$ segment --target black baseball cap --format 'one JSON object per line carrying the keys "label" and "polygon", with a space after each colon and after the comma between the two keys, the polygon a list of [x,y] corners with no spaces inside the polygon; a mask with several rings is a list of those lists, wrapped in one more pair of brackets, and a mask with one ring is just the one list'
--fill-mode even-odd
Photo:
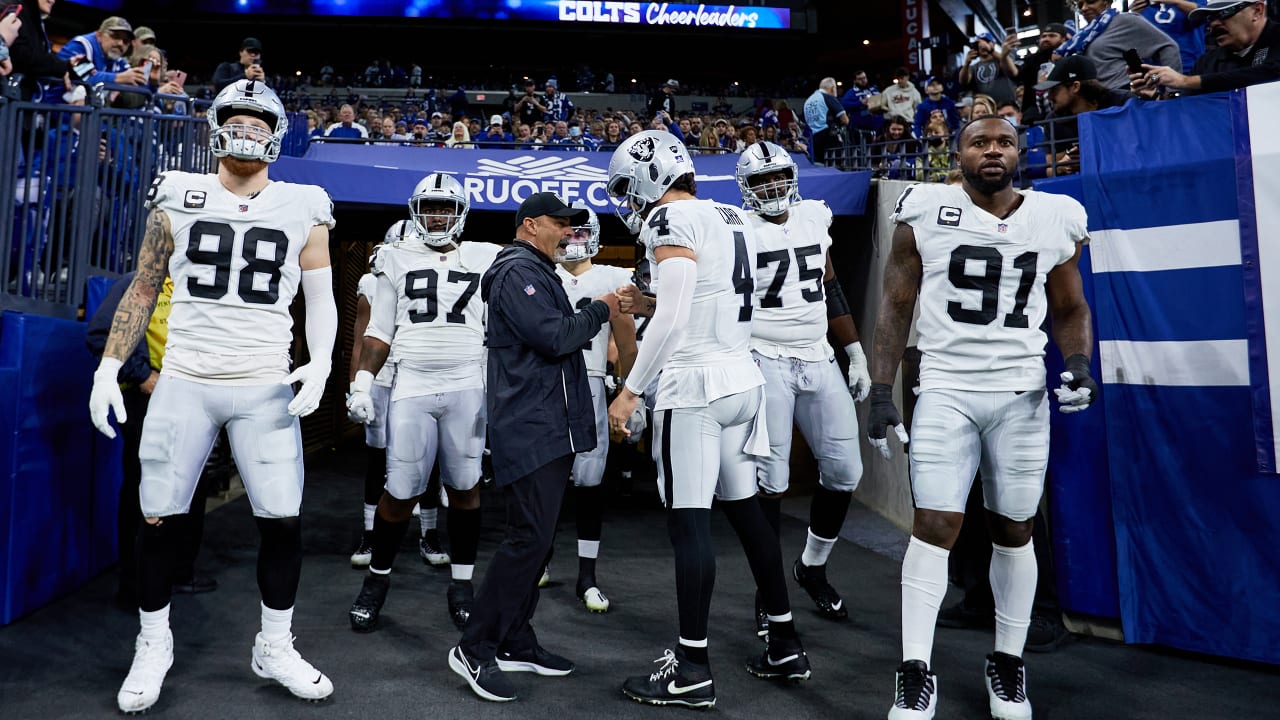
{"label": "black baseball cap", "polygon": [[1043,32],[1048,33],[1055,33],[1065,37],[1073,35],[1073,33],[1068,26],[1062,23],[1050,23],[1044,28]]}
{"label": "black baseball cap", "polygon": [[262,46],[259,40],[253,37],[247,37],[242,42],[241,49],[261,52]]}
{"label": "black baseball cap", "polygon": [[586,222],[588,218],[588,210],[568,207],[559,196],[551,192],[540,192],[532,195],[521,204],[516,214],[515,223],[517,227],[527,218],[534,218],[543,216],[562,217],[568,218],[571,224],[578,225]]}
{"label": "black baseball cap", "polygon": [[1045,81],[1035,84],[1034,89],[1038,91],[1044,91],[1063,83],[1097,79],[1097,67],[1091,59],[1081,54],[1075,54],[1055,62]]}

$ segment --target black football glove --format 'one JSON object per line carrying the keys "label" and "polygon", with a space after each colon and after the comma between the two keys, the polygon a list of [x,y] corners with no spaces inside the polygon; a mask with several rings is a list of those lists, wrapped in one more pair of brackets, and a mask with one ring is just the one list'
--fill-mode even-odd
{"label": "black football glove", "polygon": [[1059,410],[1064,413],[1074,413],[1086,410],[1099,395],[1099,387],[1090,375],[1089,360],[1085,355],[1077,353],[1066,359],[1066,370],[1060,376],[1062,383],[1061,387],[1054,390],[1059,403]]}
{"label": "black football glove", "polygon": [[900,414],[893,401],[892,394],[892,385],[877,383],[871,386],[869,401],[868,437],[871,443],[885,459],[891,458],[891,452],[887,439],[888,428],[893,428],[900,442],[905,445],[909,439]]}

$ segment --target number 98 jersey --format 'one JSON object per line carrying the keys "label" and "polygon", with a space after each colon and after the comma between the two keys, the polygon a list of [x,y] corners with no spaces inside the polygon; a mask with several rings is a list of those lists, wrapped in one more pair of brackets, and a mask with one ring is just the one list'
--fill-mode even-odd
{"label": "number 98 jersey", "polygon": [[298,258],[314,225],[335,226],[330,198],[321,187],[273,181],[254,197],[239,197],[223,187],[216,175],[168,171],[158,176],[147,195],[147,207],[162,210],[169,219],[174,245],[168,268],[174,283],[167,349],[237,356],[281,354],[287,359],[293,336],[290,309],[302,276]]}
{"label": "number 98 jersey", "polygon": [[921,352],[920,388],[991,391],[1024,391],[1045,388],[1044,350],[1047,338],[1041,328],[1047,314],[1046,276],[1053,268],[1072,259],[1078,243],[1087,243],[1087,216],[1082,206],[1069,196],[1022,190],[1023,202],[1008,218],[999,218],[976,206],[961,186],[922,184],[908,187],[900,197],[890,222],[911,225],[923,267],[919,295],[918,346]]}

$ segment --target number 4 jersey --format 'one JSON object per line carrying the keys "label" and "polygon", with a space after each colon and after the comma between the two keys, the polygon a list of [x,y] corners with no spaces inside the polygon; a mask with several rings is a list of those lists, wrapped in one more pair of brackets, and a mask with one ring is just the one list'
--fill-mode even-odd
{"label": "number 4 jersey", "polygon": [[918,346],[922,354],[920,376],[921,389],[940,388],[989,391],[1027,391],[1045,387],[1044,350],[1047,338],[1041,328],[1047,313],[1045,282],[1048,272],[1073,258],[1078,243],[1088,242],[1086,212],[1077,201],[1067,196],[1022,190],[1023,202],[1008,218],[999,218],[976,206],[961,186],[922,184],[909,187],[901,195],[891,221],[912,226],[923,269],[919,297]]}
{"label": "number 4 jersey", "polygon": [[479,292],[481,277],[493,262],[502,247],[484,242],[464,242],[445,253],[414,240],[381,247],[374,257],[372,272],[378,278],[366,335],[391,345],[390,361],[397,367],[392,399],[484,387],[485,336],[485,305]]}
{"label": "number 4 jersey", "polygon": [[241,197],[227,190],[215,175],[168,171],[156,177],[147,196],[147,207],[162,210],[169,219],[174,245],[168,268],[174,283],[164,370],[203,381],[245,384],[276,380],[288,371],[290,345],[293,339],[290,306],[300,285],[301,271],[298,258],[314,226],[333,227],[332,202],[321,187],[273,181],[253,197]]}

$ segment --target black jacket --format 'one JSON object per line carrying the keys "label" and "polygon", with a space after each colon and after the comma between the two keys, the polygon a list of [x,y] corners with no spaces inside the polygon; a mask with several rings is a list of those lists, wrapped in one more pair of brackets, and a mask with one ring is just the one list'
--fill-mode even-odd
{"label": "black jacket", "polygon": [[31,100],[39,87],[38,78],[59,78],[70,71],[69,61],[59,58],[52,50],[51,44],[45,31],[37,3],[28,1],[23,7],[20,17],[22,24],[10,50],[10,55],[15,74],[19,73],[23,75],[21,85],[22,99]]}
{"label": "black jacket", "polygon": [[[1227,91],[1280,80],[1280,24],[1268,19],[1256,44],[1242,57],[1223,47],[1213,47],[1198,59],[1190,74],[1201,76],[1200,93]],[[1211,38],[1206,42],[1213,43]]]}
{"label": "black jacket", "polygon": [[[88,323],[86,333],[86,347],[98,360],[102,358],[107,340],[116,310],[125,292],[133,279],[134,273],[129,273],[115,281]],[[147,380],[153,371],[150,361],[149,347],[145,339],[140,339],[127,359],[123,363],[118,376],[121,383],[136,386]]]}
{"label": "black jacket", "polygon": [[500,487],[515,481],[565,454],[589,451],[596,446],[594,411],[582,351],[608,319],[608,306],[596,300],[575,314],[550,259],[527,243],[519,241],[501,251],[482,279],[481,293],[488,306],[487,335],[487,418],[495,481]]}
{"label": "black jacket", "polygon": [[[238,80],[245,79],[245,74],[246,68],[238,61],[228,61],[218,65],[211,80],[215,94]],[[264,79],[264,84],[270,85],[269,81]]]}

